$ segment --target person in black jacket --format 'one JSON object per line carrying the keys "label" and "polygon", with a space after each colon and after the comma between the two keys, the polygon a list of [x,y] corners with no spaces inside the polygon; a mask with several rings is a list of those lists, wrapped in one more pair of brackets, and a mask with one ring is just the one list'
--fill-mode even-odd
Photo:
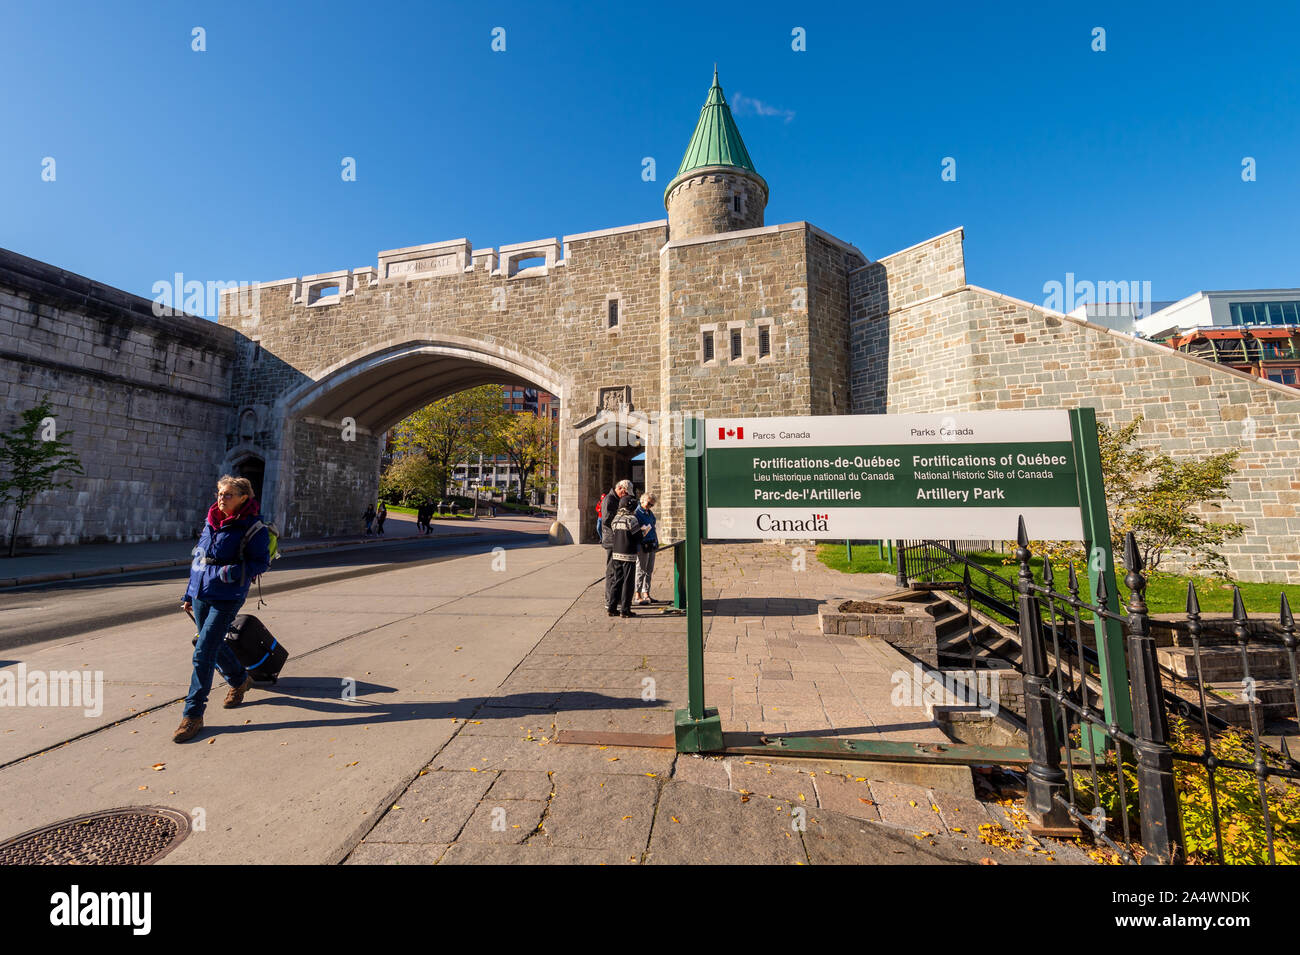
{"label": "person in black jacket", "polygon": [[622,500],[626,499],[632,494],[633,486],[631,481],[625,479],[618,482],[607,494],[601,504],[602,521],[601,538],[601,544],[606,550],[607,581],[612,552],[612,533],[610,529],[610,523],[620,508]]}
{"label": "person in black jacket", "polygon": [[631,606],[637,557],[644,535],[644,528],[635,515],[635,498],[626,493],[620,500],[617,514],[606,522],[612,534],[611,558],[607,571],[606,595],[608,616],[632,617]]}

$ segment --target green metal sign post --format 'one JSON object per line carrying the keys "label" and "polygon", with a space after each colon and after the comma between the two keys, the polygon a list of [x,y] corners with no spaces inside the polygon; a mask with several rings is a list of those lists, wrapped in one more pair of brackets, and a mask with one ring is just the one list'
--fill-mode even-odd
{"label": "green metal sign post", "polygon": [[686,418],[684,422],[686,455],[685,462],[685,565],[683,571],[687,618],[688,652],[688,708],[675,711],[676,752],[709,752],[723,749],[723,740],[720,716],[717,708],[706,708],[704,697],[704,647],[702,609],[702,575],[701,542],[707,532],[704,502],[704,445],[703,422],[697,418]]}
{"label": "green metal sign post", "polygon": [[[1106,608],[1116,614],[1120,612],[1109,521],[1106,506],[1095,409],[1087,407],[1069,410],[1079,489],[1079,498],[1084,531],[1088,578],[1092,602],[1097,603],[1100,579],[1105,581]],[[1103,710],[1108,723],[1127,733],[1133,733],[1133,716],[1130,701],[1123,629],[1118,621],[1104,619],[1094,615],[1094,627],[1103,696]],[[1106,735],[1093,726],[1094,752],[1104,748]]]}

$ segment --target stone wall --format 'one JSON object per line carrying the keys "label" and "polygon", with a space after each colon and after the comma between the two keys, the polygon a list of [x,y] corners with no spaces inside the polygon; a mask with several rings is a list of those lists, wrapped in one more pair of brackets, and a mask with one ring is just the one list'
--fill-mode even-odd
{"label": "stone wall", "polygon": [[865,257],[857,250],[810,226],[806,232],[807,304],[808,308],[810,407],[807,413],[815,415],[849,414],[852,406],[850,383],[851,351],[845,346],[849,339],[849,274],[865,263]]}
{"label": "stone wall", "polygon": [[[1100,420],[1119,428],[1141,412],[1145,417],[1138,440],[1176,456],[1241,450],[1231,499],[1217,518],[1246,524],[1246,536],[1224,546],[1231,572],[1242,581],[1295,580],[1300,573],[1300,399],[1297,391],[964,283],[959,229],[853,274],[854,409],[895,413],[976,410],[1095,407]],[[887,363],[888,387],[885,408],[879,408],[879,369]]]}
{"label": "stone wall", "polygon": [[[9,251],[0,251],[0,430],[9,431],[20,422],[20,414],[49,394],[59,432],[72,431],[70,441],[84,468],[84,477],[70,476],[72,487],[45,492],[24,513],[19,531],[19,543],[30,546],[108,541],[187,539],[195,537],[212,498],[232,417],[228,396],[239,335],[194,316],[156,317],[150,301]],[[12,505],[0,509],[0,524],[7,532],[13,517]]]}
{"label": "stone wall", "polygon": [[[792,224],[669,243],[662,252],[661,295],[661,405],[676,414],[715,417],[806,415],[814,408],[810,308],[819,313],[823,327],[834,323],[825,313],[834,301],[834,256],[824,238],[810,239],[808,223]],[[682,451],[674,448],[669,464],[661,472],[659,513],[664,523],[660,539],[681,535],[684,525]],[[809,248],[814,242],[820,257],[817,294],[809,296]],[[770,355],[758,357],[759,326],[769,327]],[[733,328],[741,333],[741,356],[732,360],[729,341]],[[703,334],[713,332],[714,360],[704,362]],[[820,351],[825,368],[834,368],[833,361]]]}
{"label": "stone wall", "polygon": [[292,423],[293,465],[292,483],[287,491],[294,504],[283,530],[288,537],[321,536],[362,533],[365,527],[363,517],[367,507],[376,504],[379,476],[380,436],[359,428],[353,441],[342,441],[339,429],[328,423],[311,420],[299,420]]}

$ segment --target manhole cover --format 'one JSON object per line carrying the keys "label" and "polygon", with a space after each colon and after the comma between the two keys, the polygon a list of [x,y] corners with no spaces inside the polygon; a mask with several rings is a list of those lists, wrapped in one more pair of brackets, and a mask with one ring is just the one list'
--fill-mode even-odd
{"label": "manhole cover", "polygon": [[0,843],[0,865],[139,865],[152,863],[164,856],[190,833],[189,819],[185,814],[168,808],[147,806],[114,809],[68,819],[31,831]]}

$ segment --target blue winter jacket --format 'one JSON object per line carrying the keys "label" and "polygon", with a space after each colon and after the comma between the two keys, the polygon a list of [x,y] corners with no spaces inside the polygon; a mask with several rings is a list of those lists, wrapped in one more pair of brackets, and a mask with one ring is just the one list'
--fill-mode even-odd
{"label": "blue winter jacket", "polygon": [[657,518],[652,511],[649,511],[639,505],[635,511],[635,515],[641,523],[648,526],[645,531],[643,539],[644,543],[652,547],[658,548],[657,532],[655,528]]}
{"label": "blue winter jacket", "polygon": [[[200,539],[193,552],[194,556],[185,601],[191,601],[195,598],[220,601],[245,599],[253,579],[266,571],[270,566],[269,534],[265,529],[258,531],[246,545],[243,564],[239,563],[240,542],[249,527],[259,519],[259,505],[255,499],[250,499],[237,515],[227,518],[214,504],[209,511]],[[212,563],[203,563],[204,556]]]}

